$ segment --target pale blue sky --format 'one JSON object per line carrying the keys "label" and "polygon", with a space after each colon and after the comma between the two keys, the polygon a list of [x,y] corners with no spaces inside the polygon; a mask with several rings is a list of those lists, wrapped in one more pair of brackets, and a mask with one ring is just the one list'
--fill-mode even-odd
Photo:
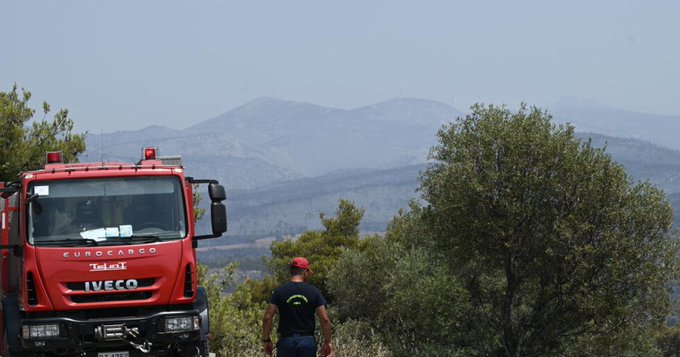
{"label": "pale blue sky", "polygon": [[34,106],[47,99],[54,107],[69,107],[79,129],[93,132],[136,129],[157,123],[180,129],[210,118],[259,96],[272,96],[342,108],[354,107],[402,96],[440,100],[463,110],[476,101],[513,104],[523,101],[543,106],[564,97],[577,97],[620,108],[666,114],[680,114],[680,1],[389,1],[347,0],[331,2],[318,0],[178,1],[157,0],[65,1],[5,1],[0,4],[0,91],[7,91],[14,82],[34,92]]}

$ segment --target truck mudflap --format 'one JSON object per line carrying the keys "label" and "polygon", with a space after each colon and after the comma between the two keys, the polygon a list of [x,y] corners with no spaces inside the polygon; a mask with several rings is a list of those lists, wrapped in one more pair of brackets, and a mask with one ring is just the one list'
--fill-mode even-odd
{"label": "truck mudflap", "polygon": [[86,318],[82,319],[69,317],[23,318],[19,326],[18,337],[21,347],[13,349],[32,356],[37,356],[45,353],[68,356],[126,357],[141,356],[166,356],[170,353],[177,352],[185,356],[207,356],[209,329],[207,297],[203,289],[199,287],[196,301],[185,310],[180,308],[174,309],[167,307],[164,311],[149,312],[143,315],[99,318]]}

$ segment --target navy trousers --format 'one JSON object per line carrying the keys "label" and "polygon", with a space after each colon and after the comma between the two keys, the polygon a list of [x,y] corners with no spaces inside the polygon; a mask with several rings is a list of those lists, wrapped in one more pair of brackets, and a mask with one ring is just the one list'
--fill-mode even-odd
{"label": "navy trousers", "polygon": [[282,337],[277,344],[277,357],[316,357],[317,346],[315,337],[296,334],[290,337]]}

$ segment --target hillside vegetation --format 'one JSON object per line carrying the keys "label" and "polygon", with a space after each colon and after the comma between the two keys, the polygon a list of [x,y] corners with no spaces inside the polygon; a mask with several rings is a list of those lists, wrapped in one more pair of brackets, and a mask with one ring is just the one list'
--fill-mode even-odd
{"label": "hillside vegetation", "polygon": [[571,127],[554,126],[542,110],[523,108],[516,112],[493,106],[475,106],[472,113],[442,128],[431,156],[432,164],[424,169],[419,185],[423,201],[413,202],[392,219],[385,234],[359,238],[359,225],[367,210],[341,199],[334,216],[320,216],[321,229],[305,231],[298,239],[273,242],[267,264],[273,274],[261,280],[248,280],[236,286],[232,294],[221,296],[228,275],[201,274],[210,289],[214,325],[213,346],[224,355],[247,355],[259,350],[260,318],[272,288],[286,280],[287,263],[295,256],[308,256],[315,272],[310,281],[325,293],[335,328],[337,355],[424,356],[677,356],[680,332],[665,323],[671,311],[669,288],[678,279],[677,243],[669,234],[673,213],[664,193],[650,184],[630,181],[624,169],[604,151],[577,139]]}
{"label": "hillside vegetation", "polygon": [[[383,232],[397,209],[407,206],[410,200],[418,198],[418,176],[427,168],[425,164],[388,169],[370,169],[337,171],[318,177],[294,179],[249,190],[233,190],[229,195],[230,226],[229,237],[204,244],[218,245],[255,240],[267,236],[281,237],[285,235],[294,235],[309,229],[321,229],[317,214],[323,212],[328,213],[334,210],[338,199],[345,198],[366,209],[366,214],[360,228],[364,232]],[[680,192],[680,152],[635,139],[624,139],[589,133],[577,133],[576,137],[583,141],[591,139],[594,147],[605,148],[616,162],[624,166],[631,179],[639,181],[648,181],[669,194],[669,199],[675,209],[676,223],[680,214],[680,201],[675,194]]]}
{"label": "hillside vegetation", "polygon": [[574,125],[577,130],[584,132],[592,132],[616,137],[633,138],[646,141],[650,141],[675,150],[680,150],[680,143],[677,139],[677,134],[680,130],[680,115],[659,115],[606,107],[601,105],[575,100],[563,100],[549,107],[551,114],[555,117],[555,121],[563,123],[568,122]]}

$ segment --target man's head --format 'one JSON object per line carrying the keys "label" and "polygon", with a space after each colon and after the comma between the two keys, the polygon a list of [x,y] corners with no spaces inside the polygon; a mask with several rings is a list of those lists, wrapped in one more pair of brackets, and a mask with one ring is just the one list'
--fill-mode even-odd
{"label": "man's head", "polygon": [[290,268],[291,276],[300,276],[305,277],[313,272],[309,267],[309,261],[303,257],[297,257],[292,260],[290,264]]}

